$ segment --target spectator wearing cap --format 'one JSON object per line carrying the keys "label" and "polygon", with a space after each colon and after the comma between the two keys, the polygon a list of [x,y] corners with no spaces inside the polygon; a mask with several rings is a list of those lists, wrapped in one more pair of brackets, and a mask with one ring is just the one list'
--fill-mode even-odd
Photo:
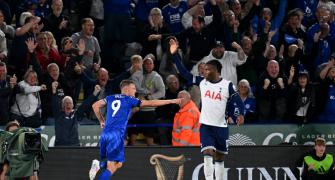
{"label": "spectator wearing cap", "polygon": [[231,51],[226,51],[225,48],[224,44],[220,41],[215,41],[215,46],[211,51],[209,55],[205,57],[194,66],[193,67],[191,73],[195,76],[199,75],[198,69],[198,65],[201,63],[205,63],[211,60],[215,59],[219,61],[222,64],[221,77],[229,81],[233,82],[234,85],[237,85],[237,76],[236,67],[245,63],[247,58],[247,57],[240,45],[235,42],[233,42],[231,46],[236,49],[237,52]]}
{"label": "spectator wearing cap", "polygon": [[[165,87],[164,82],[162,78],[154,69],[154,61],[152,55],[147,55],[143,60],[143,76],[141,84],[137,90],[138,95],[140,99],[152,100],[155,99],[160,99],[165,97]],[[156,108],[152,107],[148,107],[146,108],[142,108],[137,112],[136,112],[131,120],[132,123],[149,124],[156,124],[157,122]],[[157,137],[157,128],[141,128],[133,129],[129,128],[128,132],[130,136],[130,140],[129,145],[135,145],[138,133],[143,133],[146,138],[146,145],[154,145],[154,138]]]}
{"label": "spectator wearing cap", "polygon": [[326,152],[326,141],[324,138],[318,137],[315,141],[314,149],[304,157],[303,161],[303,165],[302,180],[333,180],[335,177],[335,171],[334,158],[332,154]]}
{"label": "spectator wearing cap", "polygon": [[318,122],[334,122],[335,112],[335,82],[335,57],[331,57],[329,61],[321,71],[320,74],[320,79],[321,79],[319,91],[320,91],[318,99],[319,100],[318,105],[318,112],[320,112],[321,113],[318,119]]}
{"label": "spectator wearing cap", "polygon": [[[204,16],[193,16],[192,22],[192,26],[176,36],[181,44],[182,49],[184,53],[189,51],[189,58],[185,60],[186,64],[184,65],[190,69],[199,61],[209,53],[214,46],[216,36],[215,31],[216,33],[216,28],[221,21],[222,16],[219,8],[217,5],[215,0],[210,0],[211,8],[213,15],[213,21],[208,25],[205,24]],[[188,42],[187,44],[183,44],[184,42]]]}
{"label": "spectator wearing cap", "polygon": [[[311,122],[315,117],[316,104],[315,85],[310,82],[308,71],[304,70],[299,72],[298,73],[297,78],[298,80],[289,86],[288,105],[289,105],[288,109],[289,117],[291,123],[299,123],[299,124]],[[295,73],[294,69],[293,71],[292,69],[291,73]]]}

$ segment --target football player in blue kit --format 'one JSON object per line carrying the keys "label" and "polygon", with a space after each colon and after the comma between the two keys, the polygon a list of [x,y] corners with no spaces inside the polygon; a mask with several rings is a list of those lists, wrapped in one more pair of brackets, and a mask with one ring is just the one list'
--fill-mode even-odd
{"label": "football player in blue kit", "polygon": [[[98,178],[100,180],[109,180],[112,175],[117,169],[121,167],[124,160],[124,141],[126,133],[126,129],[128,121],[131,115],[132,108],[136,107],[151,106],[160,106],[168,104],[179,104],[181,99],[161,100],[140,100],[135,97],[136,90],[135,83],[131,80],[123,80],[120,84],[121,94],[111,95],[94,103],[92,107],[100,123],[100,127],[103,128],[100,138],[100,155],[101,161],[100,166],[103,170]],[[105,119],[100,112],[100,108],[107,106],[107,114]]]}

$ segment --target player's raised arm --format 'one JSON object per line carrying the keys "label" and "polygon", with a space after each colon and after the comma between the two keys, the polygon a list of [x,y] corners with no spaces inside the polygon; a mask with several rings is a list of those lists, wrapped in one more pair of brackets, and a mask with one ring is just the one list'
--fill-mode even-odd
{"label": "player's raised arm", "polygon": [[172,99],[168,100],[142,100],[142,102],[140,106],[142,107],[149,106],[153,107],[166,105],[169,104],[180,104],[181,100],[182,99]]}
{"label": "player's raised arm", "polygon": [[100,123],[100,127],[103,128],[104,126],[105,120],[102,115],[100,111],[100,108],[102,108],[106,106],[106,103],[104,99],[102,99],[96,102],[92,105],[93,110]]}

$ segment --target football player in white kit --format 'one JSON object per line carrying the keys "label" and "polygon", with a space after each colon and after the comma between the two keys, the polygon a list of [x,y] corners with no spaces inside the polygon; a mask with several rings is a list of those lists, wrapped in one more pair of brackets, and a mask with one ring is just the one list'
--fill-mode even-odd
{"label": "football player in white kit", "polygon": [[[221,78],[220,74],[222,66],[220,62],[216,60],[207,61],[205,68],[205,77],[193,77],[186,69],[181,62],[180,58],[176,53],[178,46],[178,42],[172,37],[169,42],[170,44],[170,53],[173,54],[173,59],[179,71],[184,78],[200,86],[202,109],[201,107],[200,121],[201,125],[200,129],[201,151],[204,156],[204,172],[206,180],[213,180],[215,171],[215,180],[223,180],[224,176],[224,154],[228,154],[228,137],[229,139],[228,123],[226,117],[227,113],[229,117],[236,116],[236,124],[240,125],[244,123],[244,118],[243,114],[236,114],[235,110],[226,109],[228,101],[236,103],[239,110],[236,112],[244,112],[244,105],[233,85],[231,82]],[[213,163],[215,160],[215,166]]]}

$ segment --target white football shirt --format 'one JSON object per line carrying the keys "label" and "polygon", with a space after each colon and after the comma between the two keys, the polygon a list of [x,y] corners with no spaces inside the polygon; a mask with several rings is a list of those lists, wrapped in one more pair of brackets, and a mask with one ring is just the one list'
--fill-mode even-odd
{"label": "white football shirt", "polygon": [[200,117],[200,123],[212,126],[223,127],[227,127],[227,122],[225,116],[226,106],[229,96],[229,85],[230,81],[223,79],[219,82],[215,83],[211,83],[205,79],[200,82],[201,99],[202,105],[202,107]]}

